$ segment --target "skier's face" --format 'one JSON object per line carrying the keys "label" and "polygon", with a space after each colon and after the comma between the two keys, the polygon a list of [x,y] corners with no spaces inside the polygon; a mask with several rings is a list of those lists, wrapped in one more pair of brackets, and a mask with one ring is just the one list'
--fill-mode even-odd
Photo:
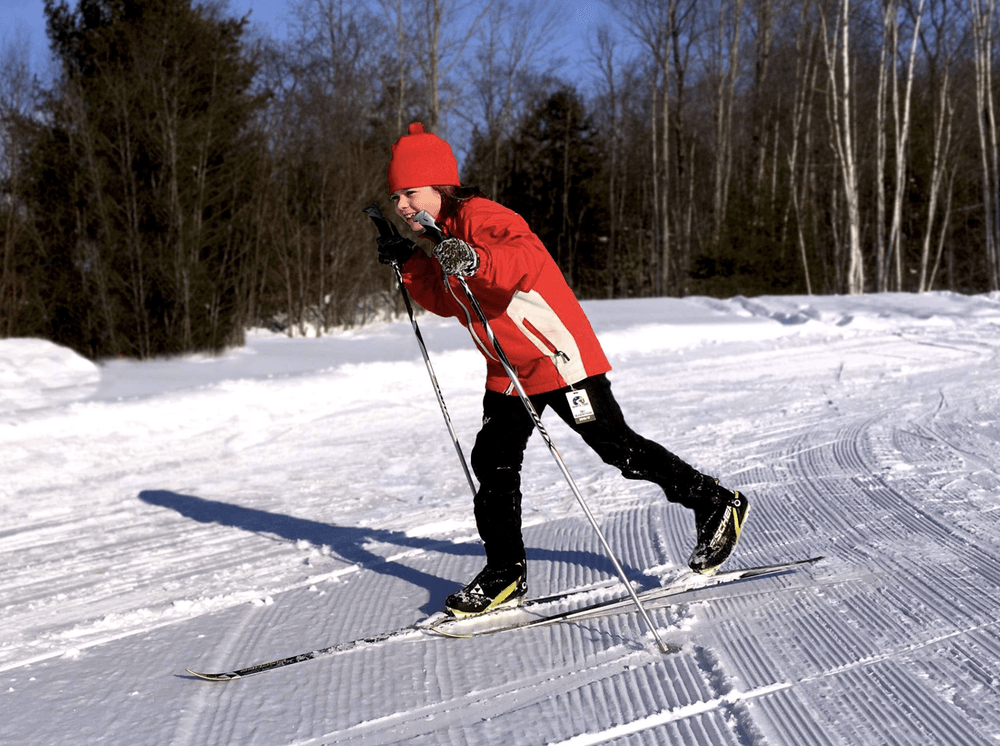
{"label": "skier's face", "polygon": [[391,198],[395,205],[396,212],[407,221],[407,225],[413,230],[419,232],[423,231],[423,226],[413,221],[413,216],[422,210],[426,211],[436,220],[441,210],[442,202],[440,193],[431,186],[423,186],[398,190],[392,194]]}

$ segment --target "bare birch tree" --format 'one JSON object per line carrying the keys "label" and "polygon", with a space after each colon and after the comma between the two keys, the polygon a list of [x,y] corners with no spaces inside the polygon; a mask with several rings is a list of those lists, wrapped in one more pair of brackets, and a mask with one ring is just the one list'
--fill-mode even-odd
{"label": "bare birch tree", "polygon": [[[906,190],[907,155],[911,119],[910,115],[916,56],[924,4],[924,0],[920,0],[914,19],[913,33],[905,70],[905,88],[901,94],[897,64],[899,53],[899,20],[900,11],[898,0],[886,0],[885,13],[885,28],[889,52],[887,56],[891,76],[893,127],[895,149],[894,158],[895,169],[892,214],[885,263],[878,266],[877,286],[879,291],[891,289],[902,290],[903,278],[902,213],[903,201]],[[891,269],[895,270],[895,283],[891,287],[888,281]],[[881,172],[878,180],[882,184]]]}
{"label": "bare birch tree", "polygon": [[[806,292],[811,295],[813,291],[804,228],[805,218],[803,206],[810,183],[809,177],[812,129],[813,93],[816,89],[819,67],[816,50],[817,36],[807,21],[809,6],[803,2],[800,13],[800,20],[795,42],[796,56],[795,85],[792,100],[790,149],[787,155],[790,200],[795,215],[796,237],[802,264]],[[800,180],[799,150],[804,153]]]}
{"label": "bare birch tree", "polygon": [[622,219],[624,175],[621,168],[624,140],[617,60],[617,45],[607,28],[601,28],[598,32],[596,43],[591,52],[602,77],[606,133],[605,140],[608,146],[607,179],[608,238],[605,269],[606,298],[614,298],[616,266],[615,258],[618,250],[619,228]]}
{"label": "bare birch tree", "polygon": [[402,135],[408,123],[406,119],[407,99],[407,91],[410,84],[409,65],[409,48],[406,11],[402,0],[378,0],[387,19],[392,35],[395,71],[391,94],[395,116],[395,132],[397,136]]}
{"label": "bare birch tree", "polygon": [[[675,0],[669,8],[670,18],[669,26],[672,36],[673,74],[675,82],[674,104],[672,108],[674,149],[673,158],[675,189],[677,252],[680,266],[684,269],[690,268],[694,239],[695,207],[695,157],[696,139],[690,136],[686,122],[687,90],[686,86],[687,74],[691,63],[692,49],[698,37],[695,29],[697,0]],[[689,289],[689,273],[683,272],[679,286],[680,294],[686,294]]]}
{"label": "bare birch tree", "polygon": [[655,270],[653,281],[653,295],[664,295],[670,285],[671,244],[670,210],[671,156],[669,135],[670,127],[670,105],[671,55],[678,0],[626,0],[616,6],[625,19],[628,30],[645,48],[649,55],[652,74],[650,78],[650,138],[649,147],[652,169],[652,191],[654,238],[652,249],[651,263]]}
{"label": "bare birch tree", "polygon": [[887,91],[889,87],[888,81],[890,73],[895,80],[896,45],[897,38],[890,29],[895,29],[895,13],[897,0],[884,0],[882,18],[882,42],[878,67],[875,124],[875,155],[874,188],[876,201],[874,225],[875,260],[876,264],[877,290],[883,293],[887,276],[886,223],[886,181],[885,176],[888,158],[887,111]]}
{"label": "bare birch tree", "polygon": [[477,3],[470,0],[466,2],[452,2],[448,0],[422,0],[415,12],[410,11],[407,20],[412,28],[412,51],[423,76],[427,91],[427,101],[423,102],[429,112],[428,131],[439,131],[446,113],[453,101],[444,89],[457,65],[464,64],[463,57],[482,20],[491,10],[494,0]]}
{"label": "bare birch tree", "polygon": [[533,76],[546,76],[552,72],[551,63],[543,68],[541,61],[552,33],[558,22],[556,9],[537,3],[532,4],[527,1],[495,0],[477,34],[478,44],[470,78],[472,96],[468,97],[469,104],[460,108],[457,115],[477,132],[481,144],[487,144],[491,147],[488,183],[480,184],[491,196],[498,193],[501,168],[501,151],[503,143],[511,136],[515,119],[524,114],[531,89],[525,82]]}
{"label": "bare birch tree", "polygon": [[[947,190],[936,253],[931,266],[931,252],[938,206],[952,159],[953,141],[952,137],[955,107],[951,92],[952,75],[951,70],[955,50],[953,40],[957,33],[953,28],[954,22],[950,14],[952,0],[930,0],[928,11],[929,31],[925,28],[919,33],[928,69],[929,96],[932,108],[933,134],[932,162],[927,215],[921,250],[918,291],[925,292],[933,288],[949,224],[954,181],[955,169],[951,168],[951,177],[947,179]],[[913,12],[911,2],[910,9],[911,16]]]}
{"label": "bare birch tree", "polygon": [[714,145],[713,244],[718,245],[726,216],[733,159],[733,140],[732,135],[736,82],[739,71],[739,57],[744,0],[723,0],[719,2],[713,65],[716,80],[713,110],[715,137]]}
{"label": "bare birch tree", "polygon": [[969,0],[974,42],[975,81],[977,120],[980,143],[986,261],[990,290],[1000,290],[1000,157],[992,77],[997,0]]}
{"label": "bare birch tree", "polygon": [[[828,20],[825,8],[821,9],[822,41],[828,76],[828,108],[831,125],[831,139],[841,178],[841,186],[846,207],[846,227],[847,271],[844,290],[852,294],[863,293],[865,288],[865,271],[861,240],[861,217],[858,169],[855,138],[855,120],[852,64],[850,38],[850,0],[839,0],[836,17]],[[828,27],[833,21],[833,28]]]}
{"label": "bare birch tree", "polygon": [[[753,105],[755,110],[754,131],[754,139],[757,145],[754,173],[754,202],[759,207],[764,199],[764,183],[768,159],[768,142],[771,131],[771,111],[778,111],[781,106],[781,94],[773,103],[765,100],[765,89],[770,71],[770,62],[774,35],[775,15],[774,0],[755,0],[749,4],[753,23],[754,51]],[[772,186],[768,193],[768,199],[773,202],[775,195],[776,170],[772,167]],[[772,163],[776,162],[779,149],[775,140],[770,157]],[[758,208],[755,212],[760,213]]]}

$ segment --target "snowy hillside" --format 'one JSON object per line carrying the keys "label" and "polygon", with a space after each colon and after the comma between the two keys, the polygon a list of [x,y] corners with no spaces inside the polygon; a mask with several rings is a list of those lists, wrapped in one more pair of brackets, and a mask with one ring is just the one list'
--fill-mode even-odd
{"label": "snowy hillside", "polygon": [[[613,363],[614,388],[632,427],[751,496],[754,510],[730,569],[822,554],[826,560],[793,573],[696,592],[652,613],[661,635],[682,650],[663,656],[635,613],[472,639],[410,635],[233,682],[203,683],[184,671],[235,668],[404,627],[439,610],[445,597],[481,569],[470,491],[445,428],[407,320],[320,339],[289,339],[261,333],[225,356],[95,366],[68,351],[38,340],[0,340],[0,744],[461,744],[770,745],[999,744],[1000,733],[1000,294],[967,297],[944,294],[610,301],[584,304]],[[680,578],[693,540],[692,518],[647,483],[628,482],[603,464],[556,418],[546,417],[549,431],[631,577],[646,587]],[[529,445],[524,478],[530,595],[614,586],[613,570],[550,455],[537,435]],[[424,316],[421,326],[466,454],[478,429],[484,364],[457,323]]]}

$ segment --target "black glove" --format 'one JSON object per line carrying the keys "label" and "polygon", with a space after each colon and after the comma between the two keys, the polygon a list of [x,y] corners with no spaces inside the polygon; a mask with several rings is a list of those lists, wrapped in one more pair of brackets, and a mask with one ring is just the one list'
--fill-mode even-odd
{"label": "black glove", "polygon": [[402,267],[405,263],[417,250],[417,246],[412,240],[398,235],[388,237],[381,237],[377,238],[378,262],[387,265],[395,265]]}
{"label": "black glove", "polygon": [[477,252],[463,240],[456,238],[447,238],[436,246],[433,253],[440,263],[445,273],[449,275],[467,277],[473,276],[479,266],[479,257]]}

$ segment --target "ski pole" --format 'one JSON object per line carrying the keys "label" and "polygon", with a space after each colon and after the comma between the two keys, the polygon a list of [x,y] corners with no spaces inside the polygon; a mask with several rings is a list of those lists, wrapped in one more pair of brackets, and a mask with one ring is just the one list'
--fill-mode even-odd
{"label": "ski pole", "polygon": [[[470,470],[462,450],[457,433],[446,406],[442,391],[430,360],[428,351],[416,320],[409,294],[405,287],[400,268],[397,262],[391,264],[394,271],[399,289],[420,349],[444,419],[474,498],[477,490]],[[399,237],[398,229],[383,214],[378,204],[372,204],[362,209],[375,223],[381,236],[385,238]]]}
{"label": "ski pole", "polygon": [[[632,600],[663,653],[667,653],[671,650],[661,638],[648,613],[628,579],[621,565],[564,461],[542,422],[540,416],[536,410],[496,337],[481,307],[470,289],[464,277],[456,276],[458,281],[475,312],[506,373],[510,378],[535,426],[567,481],[575,498],[583,510],[623,583]],[[444,235],[432,217],[425,211],[420,211],[412,218],[426,228],[439,242],[444,239]]]}

